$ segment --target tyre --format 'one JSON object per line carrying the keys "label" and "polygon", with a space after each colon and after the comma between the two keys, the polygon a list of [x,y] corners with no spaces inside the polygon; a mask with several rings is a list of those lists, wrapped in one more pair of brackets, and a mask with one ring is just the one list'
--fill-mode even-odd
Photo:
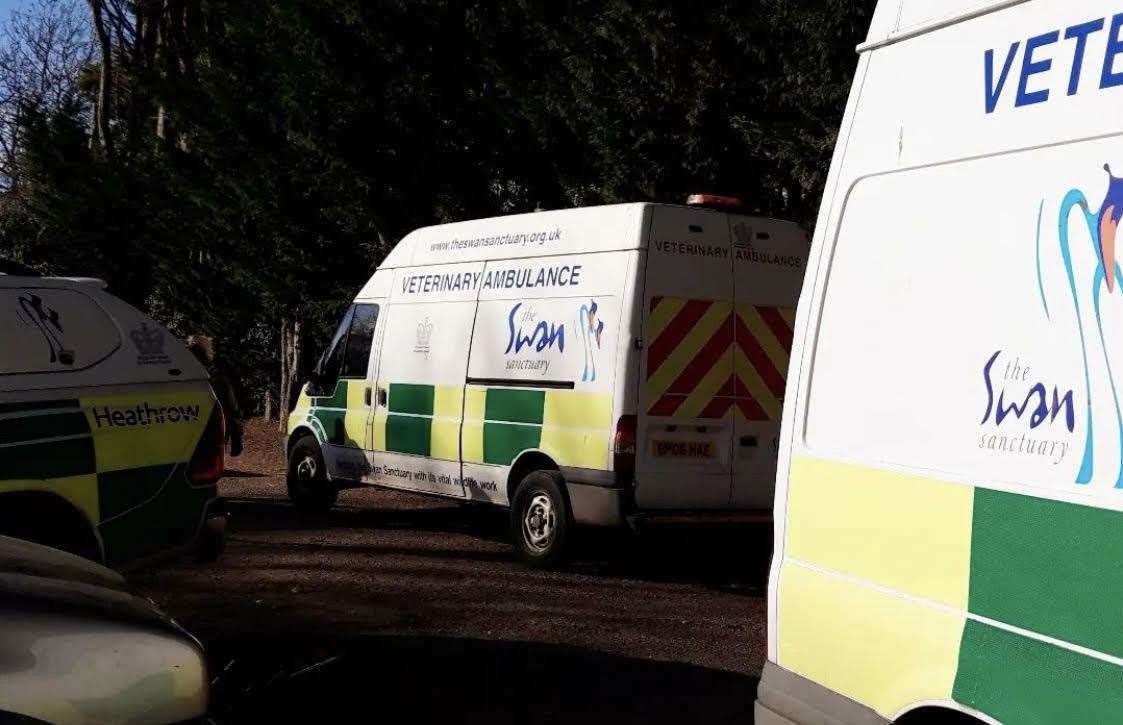
{"label": "tyre", "polygon": [[224,516],[208,518],[204,523],[194,545],[194,559],[200,563],[212,563],[218,560],[225,549],[226,543],[226,528],[227,520]]}
{"label": "tyre", "polygon": [[573,524],[568,500],[564,488],[564,478],[556,471],[535,471],[524,478],[517,488],[511,507],[511,527],[514,543],[522,559],[532,567],[543,568],[557,565],[564,560]]}
{"label": "tyre", "polygon": [[335,503],[339,492],[328,479],[321,449],[314,436],[306,435],[299,439],[293,447],[289,457],[287,475],[287,489],[290,500],[301,513],[320,513],[328,511]]}

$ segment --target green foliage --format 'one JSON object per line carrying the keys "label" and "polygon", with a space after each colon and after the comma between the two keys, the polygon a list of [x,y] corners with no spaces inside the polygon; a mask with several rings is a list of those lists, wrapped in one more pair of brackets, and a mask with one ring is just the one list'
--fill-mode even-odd
{"label": "green foliage", "polygon": [[809,4],[776,0],[648,3],[623,0],[479,3],[444,0],[201,0],[194,44],[175,47],[183,62],[119,65],[110,157],[90,140],[95,89],[88,72],[62,111],[32,115],[26,122],[21,179],[0,201],[0,252],[54,273],[103,276],[117,293],[167,322],[178,333],[207,331],[257,396],[276,380],[279,322],[292,316],[305,320],[309,349],[317,349],[347,302],[394,242],[411,229],[425,224],[544,208],[643,200],[677,202],[693,191],[741,194],[760,212],[812,221],[861,40],[871,8],[837,0]]}

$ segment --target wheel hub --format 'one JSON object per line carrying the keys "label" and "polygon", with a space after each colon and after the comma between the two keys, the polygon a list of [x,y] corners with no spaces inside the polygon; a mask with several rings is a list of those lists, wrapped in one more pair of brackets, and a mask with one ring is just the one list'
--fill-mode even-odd
{"label": "wheel hub", "polygon": [[544,493],[536,493],[525,510],[523,521],[523,529],[524,539],[528,546],[537,551],[543,551],[551,545],[556,529],[556,516],[554,506],[549,496]]}
{"label": "wheel hub", "polygon": [[318,466],[315,458],[309,455],[304,457],[296,466],[296,473],[299,480],[303,482],[309,482],[315,480],[318,470]]}

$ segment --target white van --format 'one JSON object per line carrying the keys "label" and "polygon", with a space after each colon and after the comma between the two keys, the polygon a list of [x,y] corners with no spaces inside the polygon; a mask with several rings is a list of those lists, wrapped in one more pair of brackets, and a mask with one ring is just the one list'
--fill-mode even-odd
{"label": "white van", "polygon": [[807,235],[794,223],[729,214],[716,209],[640,203],[509,216],[423,228],[408,235],[395,247],[355,299],[288,421],[289,496],[301,508],[330,507],[339,488],[370,484],[511,507],[516,542],[527,561],[549,563],[561,554],[572,524],[617,525],[630,515],[678,512],[766,511],[771,508],[777,438],[795,302],[806,261]]}
{"label": "white van", "polygon": [[881,0],[864,45],[831,168],[797,317],[778,471],[775,549],[769,591],[769,647],[755,714],[758,724],[906,722],[1098,723],[1123,721],[1123,283],[1115,241],[1123,200],[1123,79],[1123,5],[1096,0]]}
{"label": "white van", "polygon": [[4,274],[0,264],[0,534],[45,544],[120,568],[199,544],[209,549],[202,554],[217,555],[223,528],[214,506],[224,465],[223,418],[203,366],[162,326],[106,291],[100,281]]}

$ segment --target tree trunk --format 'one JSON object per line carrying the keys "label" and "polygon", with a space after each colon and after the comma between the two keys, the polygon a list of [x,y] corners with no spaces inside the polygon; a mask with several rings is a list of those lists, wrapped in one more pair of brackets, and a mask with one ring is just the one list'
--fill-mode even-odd
{"label": "tree trunk", "polygon": [[101,54],[101,63],[96,112],[96,122],[97,134],[107,158],[112,158],[112,145],[110,135],[110,125],[113,65],[113,53],[111,33],[104,17],[104,0],[89,0],[93,18],[93,23]]}
{"label": "tree trunk", "polygon": [[302,378],[301,363],[302,351],[301,321],[297,316],[286,317],[282,319],[281,332],[281,376],[279,393],[278,416],[279,428],[283,433],[287,426],[287,416],[295,406]]}

